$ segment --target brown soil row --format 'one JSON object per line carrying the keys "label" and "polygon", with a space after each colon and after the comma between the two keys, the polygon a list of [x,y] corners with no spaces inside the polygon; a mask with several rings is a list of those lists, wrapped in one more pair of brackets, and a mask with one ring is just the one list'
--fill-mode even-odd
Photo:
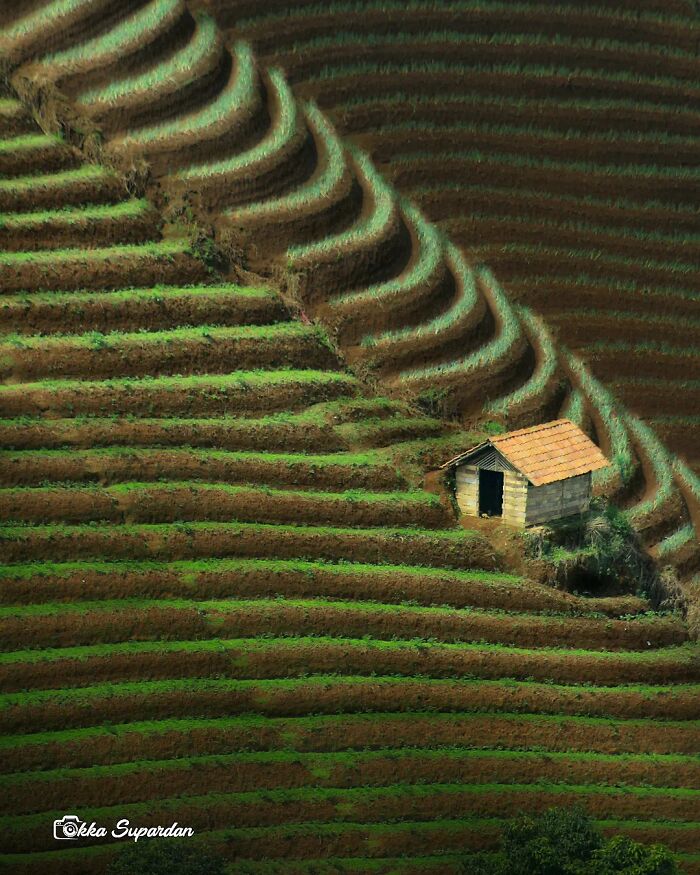
{"label": "brown soil row", "polygon": [[[601,100],[625,100],[647,104],[675,106],[682,104],[685,108],[689,105],[681,87],[641,81],[633,79],[618,81],[586,71],[556,72],[546,75],[530,74],[526,71],[506,69],[495,71],[473,69],[468,71],[458,67],[452,72],[434,72],[408,69],[395,71],[354,74],[341,71],[332,78],[296,84],[295,91],[307,98],[315,99],[323,106],[330,106],[358,98],[372,98],[379,94],[394,91],[441,97],[448,93],[465,93],[473,91],[509,97],[516,93],[519,98],[567,100],[571,98]],[[680,131],[685,131],[684,114],[680,114]],[[692,109],[689,115],[695,116],[696,112]]]}
{"label": "brown soil row", "polygon": [[[697,463],[700,444],[700,434],[697,425],[683,422],[666,422],[659,420],[655,420],[650,423],[663,442],[676,454],[688,460],[691,467]],[[689,495],[685,494],[686,502]],[[698,518],[700,523],[700,515]]]}
{"label": "brown soil row", "polygon": [[493,187],[480,189],[467,183],[460,188],[430,191],[408,190],[407,194],[414,197],[428,217],[434,221],[452,220],[456,215],[473,213],[483,215],[528,217],[534,222],[540,220],[560,220],[564,217],[575,217],[576,221],[630,230],[635,229],[672,234],[682,231],[695,232],[697,222],[695,212],[650,206],[640,202],[634,206],[620,205],[612,201],[600,200],[590,203],[581,198],[549,195],[542,192]]}
{"label": "brown soil row", "polygon": [[[194,191],[194,200],[200,199],[206,207],[216,210],[261,201],[293,188],[306,180],[313,171],[317,158],[316,146],[303,114],[299,112],[294,132],[276,151],[267,154],[254,163],[232,171],[207,175],[203,167],[201,176],[182,181],[175,178],[168,179],[168,187],[177,193],[188,196]],[[271,81],[266,76],[264,80],[267,93],[268,128],[276,122],[281,111],[280,98]]]}
{"label": "brown soil row", "polygon": [[11,385],[0,393],[0,411],[3,417],[30,415],[61,417],[73,415],[124,416],[131,414],[150,416],[183,416],[229,415],[233,409],[237,414],[262,413],[297,410],[319,402],[357,394],[358,386],[351,379],[319,383],[292,380],[258,387],[245,382],[213,385],[204,376],[199,383],[161,387],[145,381],[140,385],[114,385],[89,382],[69,384],[56,389],[29,384]]}
{"label": "brown soil row", "polygon": [[[355,39],[324,46],[309,44],[295,51],[292,47],[296,35],[291,28],[274,36],[274,46],[271,51],[266,48],[264,39],[258,43],[266,62],[281,66],[295,84],[315,77],[327,66],[360,63],[386,65],[406,62],[408,56],[414,64],[435,62],[460,64],[466,66],[515,65],[557,68],[565,66],[574,73],[579,70],[592,71],[602,79],[608,74],[635,74],[639,77],[668,76],[680,79],[676,92],[685,95],[684,106],[696,108],[700,105],[700,97],[693,82],[697,75],[697,62],[693,55],[680,58],[657,52],[596,45],[584,47],[568,47],[548,42],[539,43],[522,41],[519,33],[503,37],[496,42],[469,42],[474,33],[462,16],[456,28],[467,37],[464,41],[426,41],[419,31],[414,39],[399,43],[366,43],[358,29],[358,17],[356,13],[348,30],[356,34]],[[378,38],[385,25],[372,30],[373,40]],[[401,33],[406,32],[404,15],[399,26]],[[386,32],[393,37],[393,29],[390,24]],[[613,91],[617,83],[613,81],[609,86]],[[675,96],[674,103],[682,102]],[[648,83],[640,82],[642,89]],[[383,22],[389,17],[385,12]],[[512,21],[508,29],[512,31]]]}
{"label": "brown soil row", "polygon": [[549,274],[554,282],[584,273],[603,281],[637,282],[640,290],[661,287],[683,291],[694,288],[695,284],[700,281],[700,270],[679,271],[671,264],[649,264],[640,259],[617,260],[608,256],[597,257],[595,250],[582,254],[552,247],[535,248],[531,246],[524,246],[522,251],[509,247],[505,250],[501,244],[476,244],[467,248],[472,258],[485,260],[508,287],[511,280],[520,281],[532,274],[542,275]]}
{"label": "brown soil row", "polygon": [[10,69],[28,58],[58,51],[80,41],[88,39],[102,29],[107,29],[122,17],[128,15],[138,4],[138,0],[123,0],[117,9],[111,0],[97,0],[87,8],[81,6],[73,7],[62,16],[56,19],[53,24],[39,28],[28,29],[22,37],[10,45],[6,64]]}
{"label": "brown soil row", "polygon": [[[245,208],[224,216],[216,222],[217,234],[224,246],[242,247],[247,251],[252,268],[269,269],[269,259],[272,254],[279,254],[293,244],[304,244],[334,234],[351,224],[360,212],[362,199],[361,189],[347,161],[342,175],[330,193],[322,199],[315,198],[299,201],[293,209],[281,209],[273,214],[265,210],[261,213],[247,212]],[[319,174],[324,172],[324,157],[317,162],[314,173],[308,180],[310,185]]]}
{"label": "brown soil row", "polygon": [[190,292],[171,292],[165,289],[158,293],[117,298],[110,294],[93,293],[75,298],[60,296],[51,299],[44,296],[31,296],[5,297],[0,308],[0,328],[9,333],[34,334],[70,333],[149,330],[154,331],[188,325],[207,325],[228,326],[269,324],[282,321],[288,316],[285,306],[277,296],[239,296],[234,293],[216,290],[209,292],[201,287]]}
{"label": "brown soil row", "polygon": [[[596,347],[587,351],[588,362],[592,365],[598,378],[604,381],[613,380],[617,377],[635,377],[673,380],[680,374],[690,375],[695,371],[700,373],[700,361],[694,357],[678,355],[653,349],[627,350],[618,350],[613,347],[608,349]],[[596,336],[594,331],[591,336]]]}
{"label": "brown soil row", "polygon": [[358,556],[368,563],[422,564],[444,568],[493,570],[499,567],[499,561],[487,540],[476,533],[465,533],[465,537],[457,539],[441,537],[439,533],[431,534],[415,533],[398,535],[390,530],[361,530],[355,531],[276,526],[265,527],[213,523],[201,525],[155,526],[51,528],[27,529],[10,537],[0,534],[6,562],[23,562],[47,559],[54,561],[76,561],[82,558],[121,559],[157,559],[224,558],[229,556],[269,558],[349,560],[356,561]]}
{"label": "brown soil row", "polygon": [[50,142],[38,148],[30,148],[16,149],[0,152],[0,174],[6,177],[23,176],[31,174],[44,174],[77,168],[81,162],[78,154],[69,147],[59,142]]}
{"label": "brown soil row", "polygon": [[[568,130],[590,135],[593,141],[598,134],[616,130],[623,134],[655,131],[689,137],[700,134],[700,114],[689,112],[679,113],[654,104],[631,103],[627,106],[620,105],[608,106],[604,103],[591,107],[573,102],[549,100],[532,101],[529,105],[513,100],[492,98],[487,94],[469,94],[469,101],[456,89],[450,94],[435,95],[433,100],[418,104],[396,99],[384,89],[378,89],[370,102],[357,104],[341,101],[334,103],[331,82],[331,92],[322,91],[318,96],[319,105],[327,109],[338,127],[347,135],[360,135],[385,126],[389,123],[416,122],[427,124],[444,125],[463,123],[524,126],[536,125],[542,128],[558,130],[565,135]],[[406,82],[406,91],[414,91],[413,82]]]}
{"label": "brown soil row", "polygon": [[79,453],[73,451],[55,455],[22,454],[15,456],[4,454],[4,465],[0,473],[0,486],[39,486],[44,481],[98,482],[102,485],[133,481],[180,480],[200,480],[210,483],[216,482],[278,485],[292,487],[311,487],[335,491],[355,488],[377,490],[401,489],[406,486],[405,480],[393,466],[379,462],[369,465],[357,465],[341,460],[320,465],[312,459],[267,459],[264,455],[244,457],[198,453],[188,449],[178,450],[157,449],[145,451],[132,449],[121,454]]}
{"label": "brown soil row", "polygon": [[[624,18],[624,30],[616,9],[611,12],[607,7],[594,14],[587,10],[573,8],[562,11],[536,6],[532,8],[508,9],[475,8],[460,13],[460,24],[474,34],[494,35],[508,31],[523,34],[566,36],[582,39],[608,38],[613,30],[619,40],[646,43],[664,48],[670,44],[693,54],[695,29],[674,22],[638,18],[635,22]],[[420,34],[427,31],[442,31],[454,25],[454,9],[435,7],[422,11],[412,11],[409,17],[402,11],[389,11],[385,9],[364,9],[360,17],[353,11],[318,14],[317,8],[311,15],[286,19],[283,34],[273,33],[263,17],[260,22],[236,29],[237,34],[255,42],[260,55],[278,48],[284,39],[292,41],[343,31],[371,34],[375,37],[384,33],[402,32]],[[236,18],[260,15],[261,8],[249,2],[247,14],[242,12],[243,3],[227,0],[224,8],[223,3],[209,0],[222,27],[229,27]],[[274,0],[264,7],[265,14],[288,9],[291,4],[286,0]],[[569,49],[559,48],[560,55],[567,53]]]}
{"label": "brown soil row", "polygon": [[192,682],[169,689],[146,688],[141,691],[119,691],[112,686],[107,694],[93,695],[52,693],[51,698],[21,699],[9,706],[0,717],[0,723],[8,733],[21,733],[133,721],[135,714],[141,720],[183,717],[223,717],[247,714],[284,717],[376,711],[497,711],[599,717],[637,718],[667,720],[698,720],[697,688],[642,690],[627,688],[556,687],[549,684],[483,681],[369,679],[349,680],[330,678],[323,681],[285,681],[283,685],[268,681],[238,682],[231,686],[213,681]]}
{"label": "brown soil row", "polygon": [[[376,645],[326,641],[316,644],[293,639],[259,647],[245,645],[215,649],[113,653],[99,656],[69,657],[44,661],[16,661],[0,665],[0,689],[4,692],[20,692],[25,689],[56,689],[89,686],[94,683],[195,678],[268,679],[340,672],[366,676],[376,673],[389,676],[448,678],[471,677],[495,680],[506,678],[616,686],[629,683],[683,683],[700,681],[700,666],[661,651],[655,660],[541,652],[530,653],[486,650],[458,650],[437,645],[408,646],[392,650]],[[94,636],[66,617],[64,622],[29,623],[24,635],[18,634],[17,623],[8,620],[7,645],[21,647],[36,631],[35,646],[71,646],[105,640],[104,612],[87,615],[88,621],[95,617]],[[150,614],[154,622],[143,633],[143,620],[135,613],[126,616],[124,626],[107,630],[113,644],[132,630],[135,641],[158,635],[162,640],[171,636],[157,608]],[[207,622],[193,623],[191,629],[178,617],[175,632],[198,640],[212,633]],[[492,633],[485,622],[481,641],[506,636]],[[251,615],[246,632],[260,627]],[[355,624],[361,611],[349,611]],[[270,632],[280,626],[275,616]],[[225,623],[221,635],[227,634],[230,624]],[[292,633],[297,624],[291,611]],[[314,615],[308,625],[316,629]],[[381,628],[378,633],[385,638],[388,632]],[[238,623],[231,632],[238,635]],[[368,634],[372,633],[374,624],[369,624]],[[437,637],[443,637],[443,630],[439,628]]]}
{"label": "brown soil row", "polygon": [[187,285],[205,281],[208,275],[204,264],[186,252],[172,253],[167,256],[158,256],[146,250],[142,255],[129,252],[125,255],[115,254],[108,259],[94,257],[77,248],[74,256],[51,262],[37,262],[30,260],[4,265],[0,268],[0,285],[5,293],[15,293],[27,290],[38,291],[96,289],[140,288],[158,285]]}
{"label": "brown soil row", "polygon": [[[455,281],[444,258],[440,259],[435,269],[419,284],[401,291],[387,299],[375,298],[362,302],[351,298],[343,302],[338,302],[332,297],[318,307],[316,312],[324,323],[331,326],[344,347],[357,342],[366,334],[401,328],[405,326],[416,325],[436,315],[444,310],[455,295]],[[409,223],[408,228],[411,235],[410,256],[401,274],[397,274],[397,281],[412,268],[416,259],[420,256],[418,239],[415,231]]]}
{"label": "brown soil row", "polygon": [[[556,324],[561,317],[561,332],[569,344],[576,347],[584,347],[591,339],[600,340],[608,339],[612,342],[642,342],[652,340],[657,343],[665,342],[671,345],[700,346],[700,325],[697,320],[692,324],[641,318],[635,318],[636,314],[630,314],[631,318],[619,318],[614,312],[609,315],[596,313],[579,315],[574,319],[564,314],[560,317],[554,316],[549,318]],[[678,379],[681,375],[687,379],[692,371],[692,358],[681,372],[677,370],[668,377]],[[682,334],[678,333],[682,323]],[[617,353],[622,357],[627,353]],[[597,361],[597,354],[593,360]]]}
{"label": "brown soil row", "polygon": [[[383,376],[399,373],[403,370],[423,367],[466,356],[492,338],[496,327],[496,322],[492,312],[488,307],[481,283],[477,283],[478,295],[476,305],[457,319],[449,326],[438,332],[427,330],[422,335],[400,339],[381,340],[369,348],[359,347],[347,350],[348,359],[363,358],[368,366]],[[449,308],[459,307],[466,290],[457,282],[454,297]]]}
{"label": "brown soil row", "polygon": [[30,76],[49,76],[68,97],[74,99],[82,92],[101,87],[128,75],[132,76],[142,72],[153,65],[153,59],[171,54],[180,49],[190,40],[195,28],[195,22],[188,8],[180,8],[165,24],[165,30],[154,28],[141,32],[141,42],[126,53],[122,44],[107,57],[101,59],[99,66],[95,66],[94,58],[90,57],[71,62],[70,66],[57,66],[52,63],[29,64],[25,69]]}
{"label": "brown soil row", "polygon": [[[667,415],[686,416],[695,416],[700,408],[700,389],[685,386],[680,382],[665,381],[653,382],[632,382],[610,381],[608,387],[623,404],[644,418]],[[679,375],[681,382],[683,376]]]}
{"label": "brown soil row", "polygon": [[74,447],[87,449],[116,446],[131,447],[180,447],[184,446],[230,450],[260,450],[293,452],[307,450],[318,452],[332,452],[347,449],[347,445],[331,427],[302,422],[296,423],[287,421],[258,423],[255,419],[231,421],[226,419],[170,420],[114,418],[77,421],[72,419],[58,420],[35,420],[29,425],[24,421],[0,422],[0,442],[8,449],[32,449]]}
{"label": "brown soil row", "polygon": [[[608,231],[604,228],[578,228],[552,222],[540,222],[534,218],[509,215],[495,216],[472,216],[470,206],[467,200],[455,217],[441,222],[441,227],[458,243],[468,246],[476,242],[480,245],[516,244],[553,246],[565,250],[587,248],[616,257],[665,260],[679,260],[700,265],[700,242],[668,238],[659,240],[647,237],[636,237],[633,228]],[[568,217],[564,214],[559,220],[566,222]]]}
{"label": "brown soil row", "polygon": [[425,185],[430,186],[440,182],[458,182],[466,177],[474,184],[495,185],[519,189],[537,189],[548,195],[595,196],[611,199],[618,197],[639,200],[647,199],[691,206],[697,200],[697,185],[689,179],[662,175],[636,175],[608,172],[602,167],[598,170],[581,170],[563,165],[555,168],[548,166],[522,166],[509,163],[509,153],[487,160],[452,157],[436,154],[430,157],[421,157],[419,153],[410,161],[389,165],[386,169],[393,183],[400,188]]}
{"label": "brown soil row", "polygon": [[[374,235],[363,235],[354,240],[342,241],[322,255],[314,253],[309,257],[296,260],[294,268],[300,274],[302,295],[312,306],[328,298],[330,294],[339,294],[351,289],[370,285],[392,277],[401,271],[410,257],[410,234],[401,216],[398,204],[394,200],[392,215],[389,223]],[[366,189],[362,192],[363,208],[358,220],[362,219],[377,206],[371,193]]]}
{"label": "brown soil row", "polygon": [[443,505],[426,503],[422,498],[395,500],[389,495],[386,499],[368,500],[352,495],[320,495],[298,491],[277,490],[273,493],[243,486],[231,490],[215,484],[207,485],[193,482],[189,484],[167,485],[153,484],[122,491],[117,487],[80,489],[52,487],[0,491],[0,519],[33,522],[76,522],[88,520],[108,520],[112,522],[141,523],[188,521],[228,521],[319,525],[323,524],[349,526],[412,526],[428,528],[442,528],[454,522]]}
{"label": "brown soil row", "polygon": [[11,226],[2,228],[2,241],[4,250],[13,252],[47,250],[68,247],[91,248],[109,246],[146,243],[159,239],[160,235],[159,221],[154,211],[139,215],[114,218],[110,217],[82,219],[78,217],[65,218],[61,217],[31,226]]}
{"label": "brown soil row", "polygon": [[50,184],[42,185],[38,184],[26,189],[3,189],[0,193],[0,209],[4,212],[21,212],[55,208],[58,202],[62,207],[86,204],[105,204],[114,203],[123,199],[125,193],[124,184],[117,175],[94,180],[86,180],[79,177],[74,180],[64,181],[58,188]]}
{"label": "brown soil row", "polygon": [[25,106],[18,102],[17,104],[7,109],[0,112],[0,137],[5,138],[15,137],[26,134],[37,133],[37,127],[35,121]]}
{"label": "brown soil row", "polygon": [[[230,722],[187,722],[185,729],[154,725],[150,728],[126,727],[115,733],[99,729],[87,736],[52,740],[49,736],[39,744],[31,742],[0,751],[0,771],[4,773],[59,768],[79,768],[148,759],[160,760],[248,751],[296,750],[305,753],[383,749],[389,739],[393,747],[437,748],[463,745],[472,749],[542,749],[546,751],[694,755],[697,749],[697,731],[692,724],[685,726],[654,721],[619,721],[580,722],[564,717],[524,717],[493,714],[392,714],[383,715],[346,715],[312,718],[308,725],[295,718],[275,719],[262,718],[254,724]],[[665,768],[661,761],[656,759],[654,768]]]}
{"label": "brown soil row", "polygon": [[[81,107],[89,119],[99,124],[107,137],[119,132],[183,115],[211,99],[228,79],[231,66],[231,56],[224,48],[221,34],[217,32],[217,37],[195,65],[188,68],[186,72],[176,77],[161,81],[146,91],[133,92],[115,101],[86,104]],[[158,61],[152,55],[149,66],[155,66]]]}
{"label": "brown soil row", "polygon": [[[458,817],[466,810],[472,818],[515,817],[525,809],[540,810],[555,806],[567,807],[580,805],[596,819],[621,819],[656,820],[660,804],[669,820],[691,821],[697,812],[687,797],[674,795],[672,791],[654,794],[568,789],[503,787],[486,790],[481,787],[446,788],[433,787],[402,789],[400,793],[368,789],[365,793],[348,795],[342,792],[346,785],[341,780],[339,791],[315,798],[279,799],[212,799],[191,803],[187,798],[168,799],[176,794],[191,796],[232,791],[219,789],[217,778],[205,768],[195,774],[189,787],[179,780],[180,789],[170,791],[165,771],[158,773],[166,784],[154,799],[145,818],[137,821],[145,825],[171,823],[176,809],[178,821],[192,826],[198,832],[208,829],[222,829],[233,823],[240,829],[248,827],[272,827],[290,823],[321,822],[379,823],[422,818],[437,819]],[[28,825],[12,824],[2,837],[2,850],[6,853],[56,849],[53,835],[46,836],[45,824],[32,819]],[[113,783],[107,779],[104,795],[96,798],[90,793],[90,802],[82,803],[83,794],[59,783],[62,794],[48,793],[49,799],[40,802],[58,811],[66,807],[67,798],[73,807],[130,805],[132,798],[110,793]],[[429,768],[425,778],[418,772],[426,784],[475,783],[463,778],[456,762],[456,774],[450,779],[447,761],[438,773],[438,781],[431,780]],[[152,778],[135,797],[141,800],[156,781]],[[213,779],[210,789],[201,781],[208,774]],[[396,777],[400,782],[407,779],[399,766]],[[21,801],[10,813],[24,813]],[[37,805],[37,790],[34,786],[31,804]],[[373,786],[373,776],[368,776],[368,786]],[[357,777],[362,779],[364,770],[359,768]]]}
{"label": "brown soil row", "polygon": [[[242,150],[249,147],[269,125],[270,119],[266,102],[267,92],[259,80],[252,101],[247,104],[237,104],[233,110],[219,116],[215,124],[204,131],[191,131],[188,127],[188,116],[182,117],[182,131],[163,140],[136,144],[135,152],[146,156],[152,173],[156,176],[168,175],[178,168],[185,168],[194,162],[201,164],[233,149]],[[131,150],[127,132],[126,137],[127,151]],[[118,149],[121,144],[117,140],[112,147]]]}
{"label": "brown soil row", "polygon": [[629,313],[648,314],[658,317],[673,316],[680,320],[696,318],[697,314],[697,304],[694,298],[657,290],[658,294],[648,294],[644,288],[626,290],[607,286],[604,282],[598,283],[592,282],[585,284],[563,278],[523,277],[509,281],[508,288],[509,294],[515,299],[535,308],[539,312],[557,309],[561,302],[575,302],[576,308],[595,309],[604,301],[618,300],[618,308]]}
{"label": "brown soil row", "polygon": [[259,368],[311,368],[321,370],[336,370],[339,364],[336,354],[312,332],[268,337],[243,334],[231,336],[213,329],[211,333],[182,337],[149,339],[147,335],[112,341],[107,337],[104,344],[93,347],[65,338],[23,348],[12,345],[0,345],[0,377],[18,382],[58,378],[106,379],[176,374],[181,375],[199,375],[229,373],[235,370],[255,370]]}
{"label": "brown soil row", "polygon": [[347,567],[319,566],[312,570],[240,568],[233,575],[225,570],[200,571],[194,574],[167,567],[146,571],[120,570],[118,566],[108,571],[94,571],[88,568],[59,576],[44,575],[28,578],[5,576],[0,587],[0,602],[8,604],[31,604],[44,601],[75,601],[99,599],[191,597],[196,590],[197,598],[212,599],[235,597],[271,597],[280,594],[288,598],[321,597],[367,600],[388,603],[411,601],[424,606],[447,605],[457,608],[471,607],[508,610],[545,611],[576,614],[595,611],[610,617],[642,613],[648,608],[647,602],[630,595],[613,598],[579,598],[563,591],[525,581],[510,582],[506,579],[491,584],[475,579],[431,575],[425,578],[398,570],[378,570],[371,573]]}

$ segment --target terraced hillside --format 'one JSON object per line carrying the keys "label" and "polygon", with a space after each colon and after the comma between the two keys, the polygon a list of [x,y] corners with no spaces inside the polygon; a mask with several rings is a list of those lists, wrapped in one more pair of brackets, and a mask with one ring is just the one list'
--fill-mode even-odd
{"label": "terraced hillside", "polygon": [[264,62],[283,67],[297,94],[316,101],[342,132],[367,151],[389,179],[459,244],[468,258],[488,261],[512,297],[535,309],[571,348],[581,352],[597,376],[696,469],[700,464],[700,425],[698,410],[700,311],[698,303],[698,111],[699,105],[698,21],[694,2],[589,2],[585,4],[456,0],[444,3],[358,0],[327,3],[303,2],[252,3],[248,0],[208,0],[207,5],[232,39],[249,39]]}
{"label": "terraced hillside", "polygon": [[[4,64],[13,86],[48,132],[59,130],[75,146],[37,128],[24,106],[9,98],[0,105],[1,329],[0,591],[3,601],[2,726],[11,736],[0,741],[4,788],[0,866],[13,872],[100,873],[115,844],[55,847],[50,823],[68,810],[92,819],[188,823],[228,854],[232,872],[456,872],[465,850],[493,846],[504,819],[521,810],[579,802],[610,832],[665,842],[698,872],[698,659],[683,622],[636,597],[583,599],[514,575],[483,534],[458,527],[448,502],[423,486],[423,471],[481,436],[420,413],[411,398],[475,423],[487,418],[522,425],[561,412],[580,422],[604,447],[615,465],[596,485],[622,502],[650,549],[689,580],[697,569],[698,479],[572,355],[558,348],[540,316],[510,302],[490,267],[472,261],[383,178],[365,152],[350,148],[315,104],[297,100],[280,71],[263,67],[244,42],[229,48],[211,19],[175,2],[115,4],[107,0],[12,3],[4,8]],[[285,301],[265,283],[243,286],[205,266],[209,225],[233,259],[286,282]],[[331,328],[352,370],[312,316]],[[201,226],[196,246],[185,233],[194,217]]]}
{"label": "terraced hillside", "polygon": [[[303,309],[329,329],[356,370],[379,380],[392,397],[417,399],[426,409],[454,414],[471,424],[486,416],[514,428],[562,414],[576,419],[604,449],[614,466],[597,479],[597,489],[622,503],[650,549],[689,580],[699,567],[697,475],[670,453],[654,432],[637,423],[579,360],[552,338],[549,316],[513,303],[489,266],[472,260],[381,176],[368,154],[342,141],[327,115],[313,103],[296,98],[280,68],[261,66],[245,41],[231,42],[230,49],[211,18],[170,0],[136,3],[128,15],[114,16],[111,2],[58,2],[46,5],[17,4],[4,32],[5,70],[13,87],[33,109],[46,132],[60,131],[87,156],[120,168],[138,193],[147,179],[152,197],[177,221],[196,219],[237,264],[271,275]],[[688,385],[674,408],[696,410],[694,390]]]}

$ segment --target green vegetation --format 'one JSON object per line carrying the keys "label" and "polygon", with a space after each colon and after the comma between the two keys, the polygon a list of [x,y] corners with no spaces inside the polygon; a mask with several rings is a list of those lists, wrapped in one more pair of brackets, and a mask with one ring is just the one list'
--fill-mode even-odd
{"label": "green vegetation", "polygon": [[117,79],[101,87],[90,89],[81,93],[78,98],[79,104],[92,107],[109,106],[141,96],[147,96],[150,91],[165,87],[173,88],[184,77],[192,73],[217,46],[217,28],[213,19],[202,14],[197,17],[197,29],[193,38],[180,50],[176,52],[167,60],[133,76]]}
{"label": "green vegetation", "polygon": [[198,111],[187,116],[186,128],[181,118],[153,124],[128,133],[122,142],[132,145],[137,144],[151,145],[173,137],[186,135],[189,137],[206,136],[208,129],[221,127],[222,118],[241,112],[242,107],[250,107],[254,105],[257,93],[258,81],[251,47],[247,43],[239,42],[233,48],[235,75],[217,97]]}
{"label": "green vegetation", "polygon": [[436,336],[457,326],[461,320],[469,316],[477,305],[479,297],[475,275],[458,249],[449,243],[443,245],[453,267],[458,291],[456,298],[448,309],[433,318],[414,327],[408,327],[397,330],[384,332],[376,336],[368,335],[362,339],[362,346],[374,348],[388,346],[405,341],[417,341],[425,337]]}
{"label": "green vegetation", "polygon": [[63,207],[53,210],[43,210],[34,212],[12,213],[0,213],[0,228],[5,228],[9,230],[20,230],[25,229],[29,232],[33,227],[45,224],[82,224],[104,220],[124,220],[144,218],[152,212],[152,206],[146,199],[129,199],[114,204],[91,206]]}
{"label": "green vegetation", "polygon": [[193,845],[182,839],[159,840],[127,845],[121,848],[116,858],[110,865],[106,875],[171,875],[176,872],[180,875],[226,875],[227,868],[224,859],[199,843]]}
{"label": "green vegetation", "polygon": [[304,110],[311,126],[319,139],[320,163],[320,170],[305,183],[286,194],[257,201],[251,204],[225,211],[224,215],[232,222],[250,218],[261,219],[302,209],[313,203],[319,203],[331,195],[342,179],[346,169],[344,147],[330,123],[312,102],[304,104]]}
{"label": "green vegetation", "polygon": [[256,166],[268,160],[286,144],[290,142],[301,124],[299,107],[281,71],[272,68],[269,72],[270,81],[279,106],[279,112],[263,138],[250,148],[222,159],[198,163],[176,172],[172,177],[178,181],[196,184],[197,180],[208,180],[218,176],[240,174],[244,173],[253,175]]}
{"label": "green vegetation", "polygon": [[394,303],[399,304],[427,282],[439,267],[443,253],[443,244],[436,226],[428,222],[418,210],[405,201],[401,206],[415,231],[419,255],[405,273],[385,281],[372,284],[363,288],[331,297],[329,302],[331,306],[340,308],[349,305],[354,309],[364,305],[375,306],[389,306]]}
{"label": "green vegetation", "polygon": [[91,39],[73,43],[69,48],[45,55],[41,60],[42,66],[60,74],[87,62],[93,67],[112,59],[115,53],[123,53],[140,45],[145,35],[156,33],[177,14],[181,12],[181,0],[153,0],[134,13],[125,17],[102,34]]}
{"label": "green vegetation", "polygon": [[532,375],[525,383],[508,395],[486,405],[485,410],[492,414],[509,416],[525,402],[535,400],[541,397],[548,385],[555,379],[558,369],[557,355],[552,338],[547,330],[543,321],[526,308],[520,307],[518,311],[518,315],[525,325],[530,335],[537,340],[538,348],[538,362]]}
{"label": "green vegetation", "polygon": [[591,875],[677,875],[679,871],[672,855],[667,849],[659,845],[646,846],[620,835],[606,841],[590,817],[581,809],[552,809],[538,816],[522,816],[506,826],[503,833],[501,853],[497,859],[478,857],[465,862],[463,872],[477,875]]}
{"label": "green vegetation", "polygon": [[[76,168],[53,173],[32,175],[0,179],[0,192],[14,193],[29,192],[36,189],[49,188],[56,188],[59,195],[61,188],[76,183],[84,183],[108,181],[116,178],[115,172],[105,167],[98,165],[85,164]],[[61,213],[66,207],[54,211]]]}
{"label": "green vegetation", "polygon": [[443,364],[437,364],[402,372],[401,380],[416,382],[438,377],[461,378],[487,368],[493,368],[496,363],[509,354],[514,345],[522,336],[522,332],[519,321],[504,292],[491,272],[486,267],[478,270],[477,275],[489,289],[501,321],[500,330],[493,340],[464,358]]}
{"label": "green vegetation", "polygon": [[319,259],[337,259],[344,250],[379,239],[385,234],[396,216],[397,206],[394,193],[375,168],[368,156],[358,149],[352,149],[351,154],[358,169],[360,179],[364,181],[364,185],[371,193],[372,210],[365,218],[351,225],[347,230],[327,236],[314,243],[293,245],[286,252],[292,266],[299,266],[303,263],[313,263]]}

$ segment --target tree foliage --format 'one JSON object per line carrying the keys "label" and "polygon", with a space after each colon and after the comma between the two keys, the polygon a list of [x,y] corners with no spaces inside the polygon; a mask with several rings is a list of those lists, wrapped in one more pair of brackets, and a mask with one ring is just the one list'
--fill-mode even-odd
{"label": "tree foliage", "polygon": [[222,858],[200,844],[180,839],[159,839],[144,839],[137,843],[131,843],[123,847],[108,869],[107,875],[226,875],[226,863]]}
{"label": "tree foliage", "polygon": [[476,855],[465,861],[463,872],[472,875],[678,875],[679,871],[671,853],[660,845],[647,846],[636,842],[625,836],[617,836],[610,840],[605,840],[591,819],[580,809],[559,809],[553,808],[537,816],[522,816],[509,823],[504,830],[499,853],[492,855]]}

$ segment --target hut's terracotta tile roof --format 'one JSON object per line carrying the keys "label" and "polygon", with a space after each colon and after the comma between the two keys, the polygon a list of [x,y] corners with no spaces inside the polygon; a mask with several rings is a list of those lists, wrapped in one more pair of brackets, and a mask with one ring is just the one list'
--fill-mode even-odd
{"label": "hut's terracotta tile roof", "polygon": [[447,462],[442,468],[449,467],[464,460],[478,450],[489,444],[493,446],[536,487],[592,471],[608,466],[608,461],[598,447],[571,421],[562,419],[496,436]]}

